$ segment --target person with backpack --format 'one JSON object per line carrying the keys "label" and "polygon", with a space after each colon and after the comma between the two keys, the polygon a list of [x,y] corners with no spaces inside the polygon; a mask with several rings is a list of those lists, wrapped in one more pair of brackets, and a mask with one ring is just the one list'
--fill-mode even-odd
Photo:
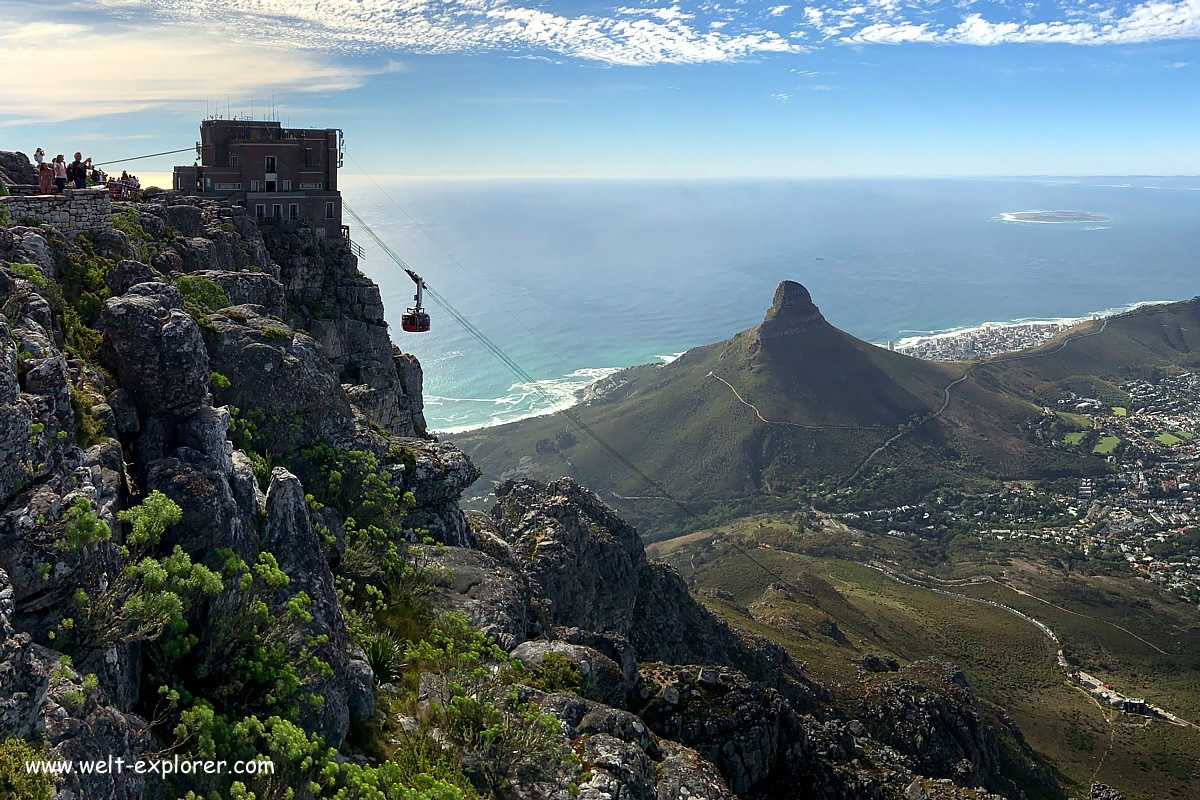
{"label": "person with backpack", "polygon": [[88,168],[83,160],[80,152],[74,153],[74,161],[69,165],[68,172],[68,176],[74,183],[75,189],[82,189],[86,187]]}

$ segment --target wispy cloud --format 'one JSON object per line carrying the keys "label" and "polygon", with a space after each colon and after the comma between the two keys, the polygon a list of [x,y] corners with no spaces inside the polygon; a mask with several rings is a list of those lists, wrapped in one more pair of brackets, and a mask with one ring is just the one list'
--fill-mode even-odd
{"label": "wispy cloud", "polygon": [[[1018,7],[1020,19],[990,20],[977,12],[949,22],[918,20],[891,8],[854,6],[853,14],[840,10],[863,26],[848,32],[836,31],[844,42],[859,44],[895,44],[918,42],[983,46],[1018,43],[1089,45],[1128,44],[1200,38],[1200,0],[1179,0],[1175,2],[1149,0],[1123,8],[1095,2],[1079,7],[1068,7],[1062,14],[1066,19],[1034,19],[1043,7],[1030,3]],[[817,26],[838,10],[816,9],[810,18]]]}
{"label": "wispy cloud", "polygon": [[48,41],[69,42],[95,36],[95,31],[83,25],[45,21],[0,29],[0,74],[33,76],[37,79],[6,81],[0,124],[13,124],[18,114],[24,122],[56,122],[87,117],[130,113],[153,107],[186,107],[192,110],[207,97],[252,96],[272,90],[315,93],[340,91],[361,86],[370,76],[403,69],[399,63],[391,60],[375,68],[339,65],[325,55],[281,46],[239,47],[212,35],[211,31],[192,24],[174,26],[169,32],[156,31],[151,37],[138,28],[110,27],[104,31],[102,52],[89,47],[46,47]]}
{"label": "wispy cloud", "polygon": [[127,10],[134,5],[162,20],[196,19],[222,28],[221,35],[244,41],[268,39],[315,51],[350,53],[401,52],[430,54],[468,52],[502,52],[569,57],[618,65],[733,61],[773,53],[800,52],[805,48],[783,32],[746,24],[727,30],[696,19],[701,9],[685,9],[679,4],[660,6],[619,6],[606,13],[570,15],[500,0],[111,0]]}

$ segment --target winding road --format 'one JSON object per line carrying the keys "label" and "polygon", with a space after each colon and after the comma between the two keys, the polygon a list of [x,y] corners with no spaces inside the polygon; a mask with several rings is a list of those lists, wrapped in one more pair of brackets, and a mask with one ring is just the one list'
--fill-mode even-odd
{"label": "winding road", "polygon": [[[956,599],[994,607],[1016,616],[1034,625],[1057,646],[1056,662],[1069,676],[1074,672],[1095,682],[1098,686],[1103,685],[1101,681],[1073,668],[1065,659],[1060,638],[1047,624],[1015,608],[993,600],[978,598],[930,586],[913,577],[900,573],[890,566],[877,561],[864,564],[898,583],[915,588],[933,592]],[[989,581],[1067,613],[1106,623],[1126,633],[1160,653],[1171,655],[1121,626],[1060,607],[1026,591],[1018,589],[1003,581],[997,581],[989,576],[980,577],[958,585],[970,585]],[[1200,731],[1200,726],[1152,704],[1147,706],[1159,717],[1172,724]],[[1091,693],[1072,680],[1072,686],[1086,692],[1100,708],[1104,708]],[[1122,696],[1114,690],[1104,690],[1113,695]],[[1111,723],[1106,714],[1106,720]]]}

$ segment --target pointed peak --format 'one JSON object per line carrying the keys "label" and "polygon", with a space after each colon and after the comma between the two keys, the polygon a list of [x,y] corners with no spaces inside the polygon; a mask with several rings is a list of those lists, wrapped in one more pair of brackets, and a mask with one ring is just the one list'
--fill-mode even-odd
{"label": "pointed peak", "polygon": [[759,341],[790,335],[825,321],[819,310],[812,301],[810,293],[804,286],[797,282],[785,279],[777,287],[772,304],[760,326],[758,336]]}

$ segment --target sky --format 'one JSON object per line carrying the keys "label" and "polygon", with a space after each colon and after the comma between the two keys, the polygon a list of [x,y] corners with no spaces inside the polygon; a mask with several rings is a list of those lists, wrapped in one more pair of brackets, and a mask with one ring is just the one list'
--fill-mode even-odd
{"label": "sky", "polygon": [[[500,178],[606,177],[617,178],[1200,174],[1200,0],[793,0],[687,0],[674,3],[583,0],[106,0],[100,2],[0,1],[0,149],[88,154],[98,162],[189,147],[206,115],[277,115],[286,125],[342,128],[346,140],[348,181],[364,171],[375,177]],[[162,182],[174,163],[192,163],[184,153],[123,164],[151,182]]]}

